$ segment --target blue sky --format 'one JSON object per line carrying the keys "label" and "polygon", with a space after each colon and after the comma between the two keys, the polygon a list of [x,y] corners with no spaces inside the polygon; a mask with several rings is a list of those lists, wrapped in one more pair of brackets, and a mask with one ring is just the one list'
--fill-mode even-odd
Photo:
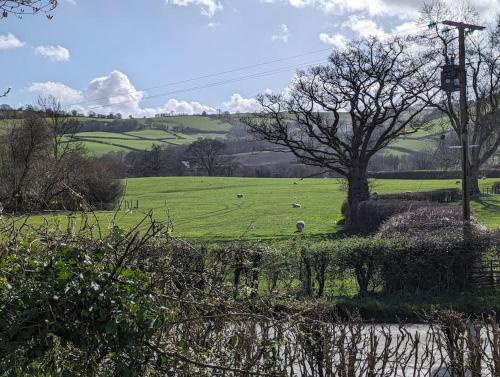
{"label": "blue sky", "polygon": [[[162,112],[194,113],[206,110],[252,111],[255,105],[253,96],[266,90],[283,91],[293,74],[293,67],[326,59],[330,48],[339,48],[349,39],[364,35],[380,35],[407,28],[415,28],[421,2],[414,0],[148,0],[139,2],[128,0],[62,0],[50,21],[41,16],[26,16],[21,20],[11,17],[0,21],[0,88],[12,87],[12,91],[2,102],[17,106],[33,103],[39,94],[54,94],[66,105],[74,105],[83,111],[132,113],[139,116]],[[324,51],[255,68],[162,88],[142,90],[146,88],[319,50]],[[186,91],[194,87],[281,68],[291,68],[284,72],[208,88]],[[473,2],[483,11],[500,10],[499,0],[477,0]]]}

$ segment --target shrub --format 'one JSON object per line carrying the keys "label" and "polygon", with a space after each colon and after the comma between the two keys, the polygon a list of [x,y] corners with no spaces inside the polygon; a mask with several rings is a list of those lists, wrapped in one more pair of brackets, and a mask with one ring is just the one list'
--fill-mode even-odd
{"label": "shrub", "polygon": [[445,232],[426,232],[424,238],[423,233],[414,233],[405,236],[401,235],[393,236],[399,247],[388,249],[379,262],[381,278],[384,283],[384,289],[386,293],[403,293],[410,294],[456,292],[462,292],[471,287],[471,274],[469,268],[480,255],[488,250],[488,237],[479,233],[474,233],[470,236],[469,245],[464,242],[463,229],[459,228]]}
{"label": "shrub", "polygon": [[379,266],[379,262],[387,250],[394,248],[393,239],[385,240],[380,238],[366,237],[353,237],[342,240],[336,241],[337,256],[336,261],[338,269],[351,271],[355,276],[359,289],[360,296],[365,296],[369,290],[370,284],[375,285],[374,280],[378,274]]}
{"label": "shrub", "polygon": [[[410,171],[391,171],[371,172],[367,175],[371,178],[382,179],[409,179],[413,180],[422,179],[462,179],[462,172],[457,170],[458,171],[446,170],[447,171],[439,170],[412,170]],[[490,169],[480,172],[485,176],[492,178],[500,178],[500,169]]]}
{"label": "shrub", "polygon": [[403,200],[424,201],[445,203],[446,202],[451,202],[461,200],[461,191],[457,188],[449,188],[447,189],[440,189],[428,191],[409,192],[403,193],[385,194],[377,196],[379,199],[392,200]]}
{"label": "shrub", "polygon": [[377,231],[381,224],[395,214],[409,212],[421,207],[429,207],[436,206],[435,203],[420,201],[396,200],[375,200],[371,199],[360,203],[358,207],[360,222],[358,225],[358,231],[365,233],[369,233]]}
{"label": "shrub", "polygon": [[[381,236],[390,236],[396,233],[404,235],[414,233],[417,235],[423,235],[429,232],[446,232],[449,230],[453,231],[463,229],[463,222],[462,207],[456,206],[427,206],[407,212],[394,215],[385,221],[380,227],[378,234]],[[479,229],[481,226],[474,217],[471,221],[473,227]]]}
{"label": "shrub", "polygon": [[74,238],[69,235],[53,234],[27,242],[28,238],[11,242],[8,251],[0,249],[0,344],[0,371],[6,375],[59,375],[62,369],[65,375],[142,375],[146,365],[154,354],[144,346],[156,331],[162,321],[154,321],[157,316],[157,307],[154,297],[148,291],[149,279],[139,270],[133,270],[112,256],[124,256],[122,262],[130,259],[140,243],[129,240],[122,245],[122,233],[116,233],[107,238],[96,241],[89,238]]}
{"label": "shrub", "polygon": [[308,245],[304,245],[301,250],[301,267],[302,293],[311,297],[313,293],[313,281],[316,283],[317,289],[315,293],[318,297],[322,297],[324,294],[328,271],[333,262],[336,258],[336,245],[335,241],[321,241]]}

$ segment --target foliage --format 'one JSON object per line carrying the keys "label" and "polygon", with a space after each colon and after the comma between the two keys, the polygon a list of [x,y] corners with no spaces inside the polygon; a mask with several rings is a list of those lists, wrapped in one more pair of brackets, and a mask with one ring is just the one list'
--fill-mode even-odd
{"label": "foliage", "polygon": [[439,203],[448,202],[452,202],[457,201],[461,199],[461,191],[457,188],[447,188],[445,189],[439,189],[428,191],[409,192],[401,193],[387,194],[377,195],[378,199],[393,200],[411,200],[418,201],[441,202]]}
{"label": "foliage", "polygon": [[[369,175],[370,177],[378,179],[400,179],[417,180],[446,179],[450,179],[459,180],[462,176],[462,172],[457,170],[412,170],[408,171],[392,171],[370,172]],[[491,178],[500,178],[500,169],[488,169],[481,171],[482,175]]]}
{"label": "foliage", "polygon": [[97,240],[45,231],[44,237],[23,237],[15,235],[2,243],[0,266],[0,329],[0,371],[5,374],[24,375],[51,375],[55,373],[65,375],[91,375],[98,372],[125,375],[136,375],[145,369],[152,352],[145,347],[145,342],[150,339],[160,324],[157,305],[153,296],[147,294],[149,279],[140,269],[131,269],[129,264],[146,239],[135,236],[127,236],[122,230],[115,228],[110,236]]}
{"label": "foliage", "polygon": [[391,216],[402,213],[409,212],[421,207],[426,207],[435,206],[435,203],[422,201],[410,200],[384,199],[371,199],[359,203],[358,210],[361,216],[358,226],[359,231],[363,233],[369,233],[377,231],[383,222],[389,219]]}
{"label": "foliage", "polygon": [[123,187],[111,165],[102,160],[96,160],[84,156],[82,148],[77,144],[71,144],[64,141],[64,136],[75,131],[75,124],[61,111],[60,104],[53,98],[38,100],[44,110],[42,114],[35,111],[28,111],[23,123],[13,124],[6,134],[1,136],[0,153],[0,201],[5,212],[31,212],[43,210],[74,210],[86,203],[101,209],[104,204],[112,208],[123,192]]}

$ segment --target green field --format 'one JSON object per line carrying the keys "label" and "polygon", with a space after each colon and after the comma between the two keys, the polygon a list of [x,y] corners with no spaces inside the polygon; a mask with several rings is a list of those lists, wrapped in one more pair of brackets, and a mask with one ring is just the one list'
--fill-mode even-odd
{"label": "green field", "polygon": [[[309,236],[325,235],[340,230],[336,223],[341,218],[340,207],[345,195],[339,188],[338,181],[334,179],[309,179],[303,180],[287,179],[180,177],[169,177],[165,178],[146,178],[128,179],[127,184],[126,200],[139,201],[139,210],[117,212],[117,222],[125,229],[135,224],[150,210],[154,210],[155,217],[159,220],[165,220],[170,217],[174,225],[174,235],[185,238],[224,239],[234,239],[285,238],[294,235],[296,221],[303,220],[306,224],[305,234]],[[455,180],[429,180],[423,181],[401,180],[376,180],[374,189],[379,193],[429,190],[439,188],[456,187]],[[489,197],[473,204],[474,214],[485,224],[491,227],[500,227],[500,195]],[[96,214],[105,228],[114,216],[114,212],[100,212]],[[480,184],[491,187],[492,180],[485,180]],[[303,208],[292,208],[293,203],[300,203]],[[245,194],[242,199],[236,198],[239,193]],[[54,221],[56,215],[49,215],[50,221]],[[36,222],[42,221],[40,217],[35,217]]]}
{"label": "green field", "polygon": [[[144,129],[128,132],[80,132],[67,139],[70,142],[80,142],[91,155],[102,155],[111,152],[128,152],[134,150],[149,150],[154,144],[162,146],[189,144],[201,138],[225,138],[232,125],[216,117],[206,116],[173,116],[171,117],[149,118],[136,119]],[[6,131],[12,125],[22,123],[21,119],[0,120],[0,135]],[[111,119],[81,117],[75,117],[80,122],[97,121],[103,123],[113,123]],[[160,128],[169,128],[166,131]]]}
{"label": "green field", "polygon": [[167,117],[153,118],[153,124],[156,123],[164,124],[173,126],[177,125],[178,126],[188,127],[197,129],[201,131],[214,132],[212,131],[227,132],[231,128],[230,124],[218,119],[214,117],[202,116],[194,116],[187,115],[183,116],[177,116]]}

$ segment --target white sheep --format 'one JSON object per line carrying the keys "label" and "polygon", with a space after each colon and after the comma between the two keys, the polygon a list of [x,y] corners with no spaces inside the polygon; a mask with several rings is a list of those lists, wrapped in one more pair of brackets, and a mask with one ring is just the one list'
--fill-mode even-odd
{"label": "white sheep", "polygon": [[292,207],[295,208],[301,208],[301,204],[297,203],[293,203]]}
{"label": "white sheep", "polygon": [[297,233],[298,232],[302,232],[304,230],[305,226],[305,222],[303,221],[298,221],[296,224]]}

